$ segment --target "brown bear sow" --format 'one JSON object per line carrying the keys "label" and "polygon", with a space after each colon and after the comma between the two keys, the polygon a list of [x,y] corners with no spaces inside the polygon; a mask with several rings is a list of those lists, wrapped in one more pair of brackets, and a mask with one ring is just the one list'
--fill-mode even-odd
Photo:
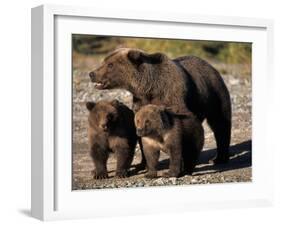
{"label": "brown bear sow", "polygon": [[152,178],[157,176],[157,167],[160,151],[161,150],[167,153],[170,157],[169,170],[164,176],[169,177],[177,177],[186,173],[191,175],[193,171],[198,159],[200,151],[202,150],[204,141],[204,132],[200,121],[190,112],[181,115],[170,111],[161,106],[153,105],[146,105],[137,112],[135,116],[135,123],[137,130],[137,135],[142,137],[143,148],[147,163],[148,170],[146,177]]}
{"label": "brown bear sow", "polygon": [[228,161],[229,157],[229,149],[231,134],[231,104],[229,92],[223,80],[218,71],[205,61],[197,57],[191,56],[185,56],[174,59],[171,59],[162,53],[149,54],[137,49],[123,48],[116,50],[105,58],[101,66],[89,74],[91,81],[95,83],[98,89],[104,89],[123,88],[133,93],[134,111],[147,104],[163,105],[169,107],[175,112],[181,112],[190,111],[194,113],[201,122],[206,119],[214,133],[217,145],[217,152],[216,163],[224,163]]}
{"label": "brown bear sow", "polygon": [[116,100],[112,101],[101,101],[96,103],[92,102],[87,102],[86,106],[89,111],[88,123],[89,121],[88,134],[89,144],[91,151],[91,156],[95,165],[94,176],[95,179],[102,179],[108,177],[107,168],[107,162],[110,152],[114,152],[117,160],[116,173],[116,177],[126,177],[132,161],[137,140],[136,131],[134,123],[134,113],[126,106]]}

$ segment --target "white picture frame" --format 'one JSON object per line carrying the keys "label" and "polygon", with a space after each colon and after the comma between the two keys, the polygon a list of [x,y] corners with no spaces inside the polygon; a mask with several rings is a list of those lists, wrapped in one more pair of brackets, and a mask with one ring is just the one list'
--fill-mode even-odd
{"label": "white picture frame", "polygon": [[[200,209],[220,208],[249,207],[271,205],[273,201],[273,179],[267,176],[267,172],[273,169],[273,152],[266,137],[269,132],[267,126],[268,113],[272,107],[268,97],[271,93],[271,89],[274,80],[272,71],[273,53],[273,24],[271,20],[247,18],[175,14],[167,12],[162,13],[129,11],[117,11],[113,9],[104,9],[49,5],[44,5],[32,9],[32,187],[32,203],[31,210],[32,216],[42,220],[47,220],[141,214],[164,212],[176,212]],[[71,133],[71,83],[71,76],[65,76],[71,74],[71,38],[69,38],[72,33],[118,35],[128,36],[178,38],[201,40],[246,41],[253,43],[253,179],[251,183],[203,185],[122,189],[75,191],[71,191],[71,145],[69,141]]]}

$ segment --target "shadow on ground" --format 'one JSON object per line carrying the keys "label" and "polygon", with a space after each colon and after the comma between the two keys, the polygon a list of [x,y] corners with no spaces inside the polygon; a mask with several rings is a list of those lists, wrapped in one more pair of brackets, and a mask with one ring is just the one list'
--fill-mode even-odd
{"label": "shadow on ground", "polygon": [[[201,175],[214,173],[221,172],[249,167],[252,165],[252,142],[253,141],[249,140],[231,146],[230,149],[230,159],[228,163],[224,164],[214,165],[209,161],[215,158],[216,154],[216,149],[213,149],[205,150],[201,152],[198,164],[193,174],[194,175]],[[169,165],[169,159],[165,159],[159,162],[159,170],[168,169]]]}

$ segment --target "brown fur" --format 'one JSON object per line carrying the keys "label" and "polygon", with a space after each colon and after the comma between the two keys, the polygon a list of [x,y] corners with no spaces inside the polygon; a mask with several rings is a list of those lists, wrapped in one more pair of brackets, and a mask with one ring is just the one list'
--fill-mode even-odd
{"label": "brown fur", "polygon": [[218,71],[205,61],[199,58],[192,56],[186,56],[173,59],[168,58],[165,54],[159,53],[149,54],[137,49],[122,48],[117,50],[106,58],[100,67],[90,73],[91,81],[97,84],[97,88],[102,89],[123,88],[133,93],[134,111],[147,104],[152,104],[168,106],[175,112],[191,111],[197,116],[200,121],[207,120],[216,138],[218,154],[216,159],[216,163],[224,163],[228,161],[229,157],[229,148],[231,133],[231,105],[229,93]]}
{"label": "brown fur", "polygon": [[146,105],[137,112],[135,116],[135,123],[137,130],[137,134],[142,137],[144,152],[147,162],[148,172],[145,176],[152,178],[157,176],[157,167],[160,149],[165,152],[170,156],[169,172],[163,176],[172,177],[177,177],[185,173],[192,174],[194,168],[196,164],[199,154],[202,149],[204,141],[204,132],[201,124],[191,112],[187,112],[183,114],[174,113],[162,106],[152,105]]}
{"label": "brown fur", "polygon": [[134,114],[132,110],[116,100],[112,101],[102,101],[95,103],[90,101],[86,104],[89,111],[89,115],[88,119],[89,123],[88,132],[89,145],[91,150],[91,155],[96,169],[93,171],[95,179],[100,179],[107,178],[108,176],[106,164],[110,152],[114,152],[117,159],[116,172],[116,177],[124,177],[128,176],[128,171],[132,161],[137,140],[136,132],[134,124]]}

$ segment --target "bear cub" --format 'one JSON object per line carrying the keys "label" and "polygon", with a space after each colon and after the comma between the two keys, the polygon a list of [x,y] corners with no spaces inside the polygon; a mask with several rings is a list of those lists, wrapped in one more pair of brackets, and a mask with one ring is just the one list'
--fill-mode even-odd
{"label": "bear cub", "polygon": [[88,130],[88,136],[91,156],[95,166],[95,170],[93,170],[94,179],[101,179],[108,178],[107,165],[107,161],[110,153],[113,152],[117,160],[116,171],[115,176],[120,178],[127,177],[133,159],[137,138],[134,122],[134,114],[132,110],[117,100],[111,101],[101,101],[96,103],[87,101],[86,106],[89,111],[88,121],[89,125]]}
{"label": "bear cub", "polygon": [[201,150],[202,150],[204,142],[204,131],[200,121],[190,112],[187,112],[183,114],[175,113],[171,111],[163,106],[159,106],[150,104],[141,108],[135,115],[135,123],[137,131],[137,135],[142,137],[143,148],[147,163],[148,172],[147,172],[146,177],[151,178],[157,177],[157,168],[160,152],[160,150],[165,152],[170,156],[169,165],[169,171],[162,176],[167,177],[178,177],[187,174],[192,174],[198,159]]}

